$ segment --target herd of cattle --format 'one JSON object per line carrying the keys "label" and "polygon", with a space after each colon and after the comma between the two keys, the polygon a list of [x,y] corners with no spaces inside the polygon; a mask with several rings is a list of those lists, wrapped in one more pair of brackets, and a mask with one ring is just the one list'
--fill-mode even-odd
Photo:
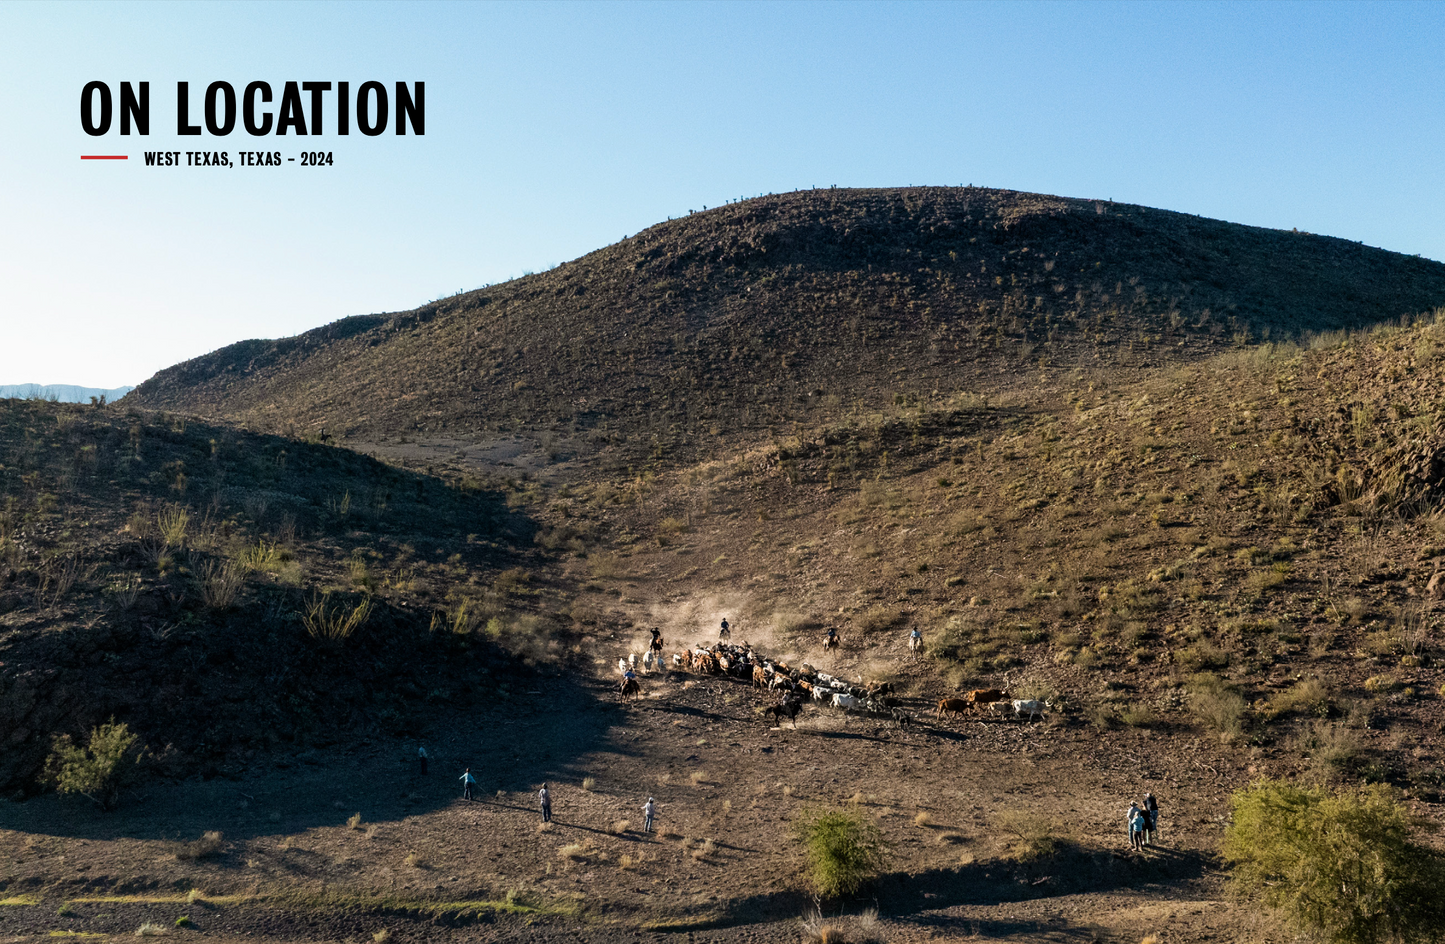
{"label": "herd of cattle", "polygon": [[[763,715],[780,724],[786,718],[795,728],[797,716],[807,702],[844,711],[845,718],[852,714],[890,718],[901,727],[915,722],[913,716],[901,706],[890,682],[850,683],[814,668],[805,661],[793,667],[784,662],[762,658],[746,643],[740,646],[720,642],[711,646],[696,646],[671,655],[672,670],[708,675],[720,675],[751,682],[754,688],[778,694],[778,702],[763,708]],[[981,710],[997,717],[1011,715],[1019,720],[1041,718],[1050,703],[1034,699],[1012,699],[1005,690],[982,689],[939,700],[933,712],[937,719],[947,715],[964,716]],[[638,680],[626,676],[640,667],[645,674],[663,668],[661,636],[654,636],[654,645],[639,659],[635,653],[619,661],[619,670],[625,677],[619,689],[624,703],[642,693]]]}

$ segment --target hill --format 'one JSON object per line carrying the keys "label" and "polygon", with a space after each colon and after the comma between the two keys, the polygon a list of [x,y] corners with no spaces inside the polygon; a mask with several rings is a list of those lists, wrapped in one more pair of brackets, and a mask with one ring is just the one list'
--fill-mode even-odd
{"label": "hill", "polygon": [[664,223],[550,271],[432,303],[406,313],[352,317],[286,340],[242,342],[160,372],[131,394],[139,407],[180,411],[276,431],[319,432],[354,441],[407,437],[476,438],[523,429],[563,436],[578,450],[614,447],[660,455],[695,456],[728,439],[941,391],[1002,389],[1050,368],[1135,366],[1200,357],[1232,344],[1368,325],[1445,304],[1445,265],[1322,236],[1249,227],[1143,207],[974,188],[809,191],[756,198]]}
{"label": "hill", "polygon": [[[417,713],[443,708],[491,673],[536,660],[545,641],[525,619],[528,598],[547,599],[547,589],[530,581],[533,523],[509,509],[502,493],[391,468],[353,452],[115,407],[98,408],[35,400],[0,401],[0,788],[7,795],[33,793],[54,734],[82,734],[113,716],[143,732],[171,775],[234,773],[259,752],[292,751],[357,730],[401,733],[416,723]],[[502,602],[517,596],[508,617],[483,632]]]}

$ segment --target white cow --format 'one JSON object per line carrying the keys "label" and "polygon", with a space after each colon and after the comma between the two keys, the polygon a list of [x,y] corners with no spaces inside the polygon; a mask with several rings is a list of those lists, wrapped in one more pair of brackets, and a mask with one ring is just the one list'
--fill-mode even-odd
{"label": "white cow", "polygon": [[1030,721],[1036,716],[1042,719],[1045,709],[1051,707],[1048,703],[1033,699],[1028,700],[1013,700],[1011,704],[1016,718],[1021,718],[1026,715]]}
{"label": "white cow", "polygon": [[835,693],[832,698],[832,706],[843,710],[846,712],[859,709],[863,706],[860,699],[852,695],[841,693]]}

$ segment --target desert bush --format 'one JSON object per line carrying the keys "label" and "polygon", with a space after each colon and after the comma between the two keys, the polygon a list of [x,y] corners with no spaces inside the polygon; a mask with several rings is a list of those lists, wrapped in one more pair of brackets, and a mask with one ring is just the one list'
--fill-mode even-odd
{"label": "desert bush", "polygon": [[880,930],[877,909],[867,909],[860,916],[824,918],[819,911],[805,916],[801,920],[804,944],[883,944],[885,939]]}
{"label": "desert bush", "polygon": [[1126,725],[1131,727],[1148,728],[1154,725],[1158,720],[1156,712],[1148,706],[1140,703],[1132,703],[1122,708],[1119,712],[1119,719]]}
{"label": "desert bush", "polygon": [[170,505],[163,509],[157,514],[156,523],[156,530],[168,546],[175,547],[183,546],[187,538],[190,521],[189,511],[184,506],[176,505]]}
{"label": "desert bush", "polygon": [[134,932],[136,936],[148,937],[149,936],[160,936],[169,933],[168,929],[162,925],[150,922],[145,922]]}
{"label": "desert bush", "polygon": [[1224,834],[1223,855],[1231,870],[1230,883],[1236,894],[1260,897],[1298,931],[1335,944],[1374,944],[1388,940],[1407,942],[1437,940],[1445,931],[1445,899],[1437,893],[1445,879],[1445,857],[1413,838],[1423,825],[1382,785],[1340,791],[1300,786],[1277,780],[1263,780],[1236,792],[1231,799],[1233,821]]}
{"label": "desert bush", "polygon": [[140,575],[131,573],[116,579],[106,591],[118,608],[122,610],[129,610],[137,601],[142,585]]}
{"label": "desert bush", "polygon": [[887,846],[876,823],[860,810],[815,810],[804,813],[794,827],[794,836],[802,846],[806,858],[808,882],[819,896],[830,898],[851,895],[880,870],[887,859]]}
{"label": "desert bush", "polygon": [[85,748],[73,744],[69,734],[54,738],[52,752],[46,763],[45,778],[56,786],[58,792],[80,794],[90,799],[106,811],[113,808],[122,789],[135,780],[139,773],[139,767],[146,754],[145,748],[125,723],[116,724],[113,720],[93,728]]}
{"label": "desert bush", "polygon": [[1241,739],[1244,729],[1245,698],[1221,677],[1204,672],[1191,678],[1187,686],[1194,714],[1204,727],[1216,735],[1226,744]]}
{"label": "desert bush", "polygon": [[208,607],[223,610],[231,607],[244,583],[244,575],[242,569],[230,562],[220,562],[212,560],[206,563],[199,571],[203,600]]}
{"label": "desert bush", "polygon": [[1174,650],[1172,657],[1174,663],[1189,671],[1200,672],[1212,669],[1221,669],[1227,667],[1230,661],[1229,653],[1205,638],[1201,638],[1190,645]]}
{"label": "desert bush", "polygon": [[330,592],[326,591],[308,600],[303,615],[303,625],[313,638],[326,642],[339,642],[345,640],[369,619],[372,606],[370,598],[364,598],[353,606],[341,602],[333,608],[330,603]]}
{"label": "desert bush", "polygon": [[1006,810],[994,817],[994,825],[997,832],[1010,837],[1008,853],[1011,858],[1020,863],[1030,863],[1053,855],[1058,851],[1062,838],[1054,832],[1048,819],[1044,816],[1024,810]]}
{"label": "desert bush", "polygon": [[1394,691],[1400,688],[1400,682],[1393,676],[1387,673],[1370,677],[1364,683],[1365,690],[1373,694],[1382,694]]}
{"label": "desert bush", "polygon": [[292,554],[287,550],[260,538],[255,546],[248,546],[236,556],[237,565],[248,571],[270,572],[279,570],[283,565],[292,559]]}
{"label": "desert bush", "polygon": [[[205,831],[200,839],[191,842],[181,843],[175,850],[176,858],[184,861],[188,861],[200,859],[215,855],[221,850],[223,843],[223,834],[219,831]],[[199,898],[199,893],[188,899],[193,902]]]}
{"label": "desert bush", "polygon": [[1321,721],[1314,721],[1303,727],[1293,738],[1293,747],[1296,752],[1309,758],[1312,775],[1321,780],[1328,781],[1351,774],[1359,762],[1363,752],[1363,744],[1358,733],[1344,724]]}
{"label": "desert bush", "polygon": [[1329,714],[1333,705],[1331,691],[1325,683],[1315,677],[1299,681],[1289,690],[1277,694],[1270,699],[1264,711],[1266,718],[1273,719],[1292,713],[1306,714],[1322,718]]}

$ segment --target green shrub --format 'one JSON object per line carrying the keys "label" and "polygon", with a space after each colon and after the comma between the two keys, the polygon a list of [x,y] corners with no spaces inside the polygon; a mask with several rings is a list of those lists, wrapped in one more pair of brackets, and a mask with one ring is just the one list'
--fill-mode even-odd
{"label": "green shrub", "polygon": [[1231,799],[1233,821],[1225,833],[1223,854],[1231,869],[1231,884],[1236,893],[1259,896],[1299,931],[1334,944],[1374,944],[1385,941],[1413,942],[1438,939],[1445,930],[1445,900],[1437,892],[1445,878],[1445,857],[1411,838],[1420,825],[1386,787],[1379,785],[1335,792],[1265,779],[1235,793]]}
{"label": "green shrub", "polygon": [[116,724],[113,720],[93,728],[86,747],[75,746],[68,734],[56,737],[45,768],[45,777],[61,793],[75,793],[87,797],[106,811],[113,808],[121,790],[135,779],[146,750],[125,723]]}
{"label": "green shrub", "polygon": [[852,894],[877,873],[886,861],[887,847],[878,827],[866,814],[856,810],[816,810],[804,814],[794,829],[795,837],[803,847],[807,861],[808,879],[814,890],[820,897],[833,898]]}

